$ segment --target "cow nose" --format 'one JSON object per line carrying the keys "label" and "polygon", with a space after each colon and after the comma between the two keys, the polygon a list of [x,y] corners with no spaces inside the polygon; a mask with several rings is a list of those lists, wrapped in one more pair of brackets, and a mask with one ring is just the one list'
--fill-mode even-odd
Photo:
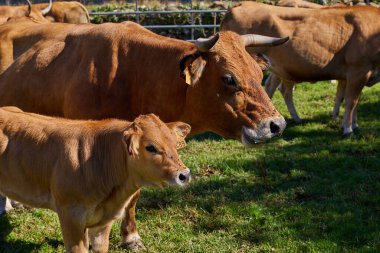
{"label": "cow nose", "polygon": [[272,134],[276,134],[279,133],[280,129],[280,126],[276,124],[276,123],[272,121],[271,123],[270,121],[270,130]]}
{"label": "cow nose", "polygon": [[284,130],[286,126],[286,122],[284,118],[283,117],[279,117],[271,120],[269,125],[270,131],[272,134],[276,135],[280,133]]}
{"label": "cow nose", "polygon": [[188,167],[186,170],[179,173],[178,177],[179,181],[183,184],[187,184],[191,179],[190,169],[189,171]]}

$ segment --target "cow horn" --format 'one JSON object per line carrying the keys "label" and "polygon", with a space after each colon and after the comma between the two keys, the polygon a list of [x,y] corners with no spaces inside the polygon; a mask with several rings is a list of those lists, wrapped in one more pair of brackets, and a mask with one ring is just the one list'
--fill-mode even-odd
{"label": "cow horn", "polygon": [[200,38],[195,41],[195,44],[200,52],[206,52],[208,51],[215,45],[219,38],[219,33],[216,34],[210,38]]}
{"label": "cow horn", "polygon": [[49,3],[49,4],[45,9],[41,10],[41,14],[44,16],[49,13],[52,7],[52,0],[50,0]]}
{"label": "cow horn", "polygon": [[280,45],[284,43],[289,40],[289,36],[280,38],[265,36],[253,34],[247,34],[242,36],[245,43],[245,46],[257,47],[262,46],[275,46]]}
{"label": "cow horn", "polygon": [[26,0],[28,5],[28,12],[26,16],[29,17],[31,13],[32,9],[32,5],[30,1],[31,0]]}

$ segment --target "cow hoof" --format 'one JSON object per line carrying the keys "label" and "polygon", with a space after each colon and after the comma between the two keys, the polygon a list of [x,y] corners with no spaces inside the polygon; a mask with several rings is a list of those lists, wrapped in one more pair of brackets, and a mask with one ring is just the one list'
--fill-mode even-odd
{"label": "cow hoof", "polygon": [[358,126],[354,126],[356,127],[353,127],[353,132],[355,133],[359,133],[360,132],[360,128]]}
{"label": "cow hoof", "polygon": [[23,203],[22,205],[20,202],[19,202],[11,200],[11,204],[14,209],[24,209]]}
{"label": "cow hoof", "polygon": [[6,197],[0,195],[0,216],[4,215],[4,214],[9,212],[13,210],[13,208],[11,204],[10,199]]}
{"label": "cow hoof", "polygon": [[131,241],[122,243],[122,246],[127,248],[131,251],[134,252],[146,250],[146,248],[142,242],[140,238],[136,238]]}
{"label": "cow hoof", "polygon": [[349,132],[347,133],[343,133],[343,138],[349,138],[353,137],[354,133],[353,132]]}

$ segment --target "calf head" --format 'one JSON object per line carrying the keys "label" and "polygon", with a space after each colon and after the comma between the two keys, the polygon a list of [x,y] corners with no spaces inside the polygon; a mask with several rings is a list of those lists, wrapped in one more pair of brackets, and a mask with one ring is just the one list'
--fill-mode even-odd
{"label": "calf head", "polygon": [[[256,35],[241,35],[228,31],[218,33],[209,39],[201,39],[196,42],[196,51],[185,56],[180,63],[181,73],[186,83],[190,86],[187,91],[185,121],[190,122],[195,132],[210,130],[225,137],[239,139],[247,146],[263,141],[279,134],[284,130],[286,124],[284,119],[277,111],[261,85],[263,76],[261,67],[267,67],[266,61],[259,58],[254,59],[246,50],[245,46],[269,46],[278,45],[286,42],[289,38],[274,38]],[[203,130],[197,127],[202,126]]]}
{"label": "calf head", "polygon": [[174,122],[166,124],[161,121],[158,117],[153,114],[139,116],[124,132],[124,142],[127,150],[129,163],[133,164],[138,181],[143,185],[151,185],[164,186],[169,184],[181,186],[185,185],[189,182],[191,178],[189,169],[185,166],[179,158],[177,151],[178,148],[183,147],[184,143],[184,139],[191,129],[189,125],[181,122]]}

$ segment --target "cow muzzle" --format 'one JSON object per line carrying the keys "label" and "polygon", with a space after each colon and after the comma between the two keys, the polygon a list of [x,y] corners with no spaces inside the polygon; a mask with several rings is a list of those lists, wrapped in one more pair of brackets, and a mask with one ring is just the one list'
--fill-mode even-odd
{"label": "cow muzzle", "polygon": [[282,133],[286,126],[286,122],[284,118],[282,117],[278,117],[274,118],[270,118],[263,121],[259,123],[259,125],[255,128],[250,128],[243,126],[241,136],[241,140],[244,145],[248,147],[250,147],[254,145],[262,142],[271,138],[279,135]]}
{"label": "cow muzzle", "polygon": [[174,184],[178,186],[184,186],[188,184],[191,180],[191,176],[190,171],[187,167],[186,169],[179,172],[178,172],[174,181]]}

